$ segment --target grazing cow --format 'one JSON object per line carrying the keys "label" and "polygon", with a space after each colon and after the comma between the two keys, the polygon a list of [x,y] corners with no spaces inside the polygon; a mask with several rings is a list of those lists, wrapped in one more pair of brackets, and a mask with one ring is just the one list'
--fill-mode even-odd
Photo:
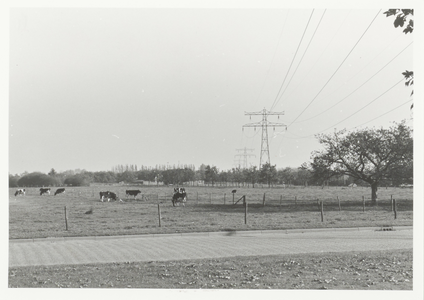
{"label": "grazing cow", "polygon": [[50,194],[51,189],[49,188],[40,188],[40,195],[46,194]]}
{"label": "grazing cow", "polygon": [[20,195],[25,195],[25,189],[19,189],[15,192],[15,196]]}
{"label": "grazing cow", "polygon": [[174,206],[179,203],[182,203],[184,207],[187,197],[185,190],[185,188],[174,188],[174,192],[172,200],[173,206]]}
{"label": "grazing cow", "polygon": [[55,195],[63,193],[65,193],[65,188],[60,188],[56,190],[54,194]]}
{"label": "grazing cow", "polygon": [[126,190],[126,196],[133,196],[134,198],[135,200],[137,196],[137,195],[142,192],[139,190]]}

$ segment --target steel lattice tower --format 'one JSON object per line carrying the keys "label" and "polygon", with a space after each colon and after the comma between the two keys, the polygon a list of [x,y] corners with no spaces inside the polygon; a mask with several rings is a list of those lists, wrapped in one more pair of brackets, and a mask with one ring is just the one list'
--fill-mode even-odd
{"label": "steel lattice tower", "polygon": [[264,108],[262,111],[256,112],[245,112],[245,115],[249,115],[250,117],[253,115],[262,115],[262,120],[259,122],[246,124],[242,126],[245,127],[261,127],[262,129],[261,144],[261,148],[259,168],[260,169],[262,165],[264,155],[268,156],[267,157],[267,163],[271,164],[270,159],[269,149],[268,136],[268,127],[282,127],[287,127],[286,125],[281,123],[269,122],[267,119],[269,115],[278,115],[276,116],[284,115],[284,112],[274,112],[268,111]]}
{"label": "steel lattice tower", "polygon": [[[247,149],[246,147],[243,149],[236,149],[236,151],[244,151],[243,154],[238,154],[235,156],[239,156],[243,157],[243,168],[246,169],[247,169],[247,158],[250,156],[255,156],[254,154],[250,154],[246,151],[251,151],[251,152],[255,150],[253,149]],[[240,166],[240,162],[241,158],[239,161],[239,168]]]}

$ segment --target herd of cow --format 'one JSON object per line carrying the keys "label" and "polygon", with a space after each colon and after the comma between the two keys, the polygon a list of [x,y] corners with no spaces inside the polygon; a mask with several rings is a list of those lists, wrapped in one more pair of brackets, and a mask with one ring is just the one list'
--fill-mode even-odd
{"label": "herd of cow", "polygon": [[[173,206],[177,205],[180,203],[182,203],[184,207],[187,199],[187,195],[185,189],[186,188],[174,188],[174,194],[173,192],[172,202]],[[100,201],[103,202],[106,200],[109,202],[111,200],[123,202],[114,192],[107,191],[99,193],[100,197]],[[132,196],[135,200],[137,196],[142,191],[139,190],[126,190],[126,196]],[[52,188],[40,188],[40,196],[44,194],[50,194]],[[25,189],[19,189],[15,192],[15,196],[21,195],[25,196]],[[59,188],[55,191],[54,195],[65,193],[65,188]]]}

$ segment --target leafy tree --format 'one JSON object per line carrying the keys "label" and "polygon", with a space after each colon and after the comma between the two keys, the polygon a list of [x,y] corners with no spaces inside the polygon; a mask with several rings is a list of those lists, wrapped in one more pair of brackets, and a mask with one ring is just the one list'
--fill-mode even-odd
{"label": "leafy tree", "polygon": [[390,180],[400,182],[411,182],[413,178],[413,145],[412,130],[404,124],[406,122],[401,122],[388,129],[366,129],[350,132],[344,130],[330,134],[323,134],[317,135],[319,142],[324,146],[324,150],[313,152],[312,172],[314,177],[322,175],[326,179],[329,175],[335,176],[348,175],[355,179],[368,183],[371,187],[371,195],[372,203],[376,205],[377,199],[377,191],[379,184],[385,180]]}
{"label": "leafy tree", "polygon": [[20,176],[16,175],[9,174],[9,185],[10,189],[12,187],[18,187],[19,185],[18,186],[18,181],[20,178]]}
{"label": "leafy tree", "polygon": [[258,182],[259,174],[259,173],[256,166],[251,166],[250,168],[244,169],[243,170],[245,181],[251,183],[253,188],[254,188],[255,184],[256,183]]}
{"label": "leafy tree", "polygon": [[22,176],[17,182],[19,186],[36,186],[34,187],[43,186],[56,186],[60,185],[60,181],[56,178],[50,176],[46,174],[44,174],[40,172],[35,172]]}
{"label": "leafy tree", "polygon": [[260,182],[268,184],[269,188],[273,182],[274,183],[278,181],[276,166],[277,165],[272,166],[267,162],[261,166],[261,168],[259,172],[259,180]]}
{"label": "leafy tree", "polygon": [[207,165],[205,169],[205,181],[209,183],[209,182],[212,183],[212,187],[213,186],[215,182],[216,182],[218,178],[218,174],[219,172],[216,166],[213,166]]}
{"label": "leafy tree", "polygon": [[[412,33],[414,28],[414,23],[412,18],[414,14],[414,10],[412,9],[390,9],[384,13],[387,17],[391,16],[395,16],[395,19],[394,24],[395,28],[399,27],[403,28],[405,24],[407,24],[404,30],[403,31],[405,34]],[[404,75],[406,81],[405,84],[407,86],[413,85],[414,81],[414,76],[413,71],[410,71],[407,70],[401,74]],[[413,91],[412,90],[411,95],[412,96],[413,95]],[[412,103],[411,108],[412,109],[413,108],[413,104]]]}
{"label": "leafy tree", "polygon": [[118,182],[122,182],[129,183],[133,182],[137,179],[137,175],[132,171],[127,170],[121,173],[118,173],[116,176]]}
{"label": "leafy tree", "polygon": [[85,174],[83,173],[81,174],[77,174],[67,177],[64,182],[66,185],[75,186],[89,186],[91,181],[91,178]]}
{"label": "leafy tree", "polygon": [[93,175],[92,180],[93,182],[102,183],[112,183],[117,182],[116,174],[114,172],[110,171],[107,172],[103,171],[99,171],[101,172],[94,172]]}
{"label": "leafy tree", "polygon": [[277,176],[280,183],[285,183],[283,184],[291,185],[293,182],[295,178],[295,175],[293,171],[290,167],[287,167],[283,169],[277,171]]}
{"label": "leafy tree", "polygon": [[302,183],[302,185],[307,186],[309,181],[311,178],[311,171],[307,165],[307,164],[303,163],[301,167],[298,168],[297,176],[298,178]]}
{"label": "leafy tree", "polygon": [[53,176],[53,177],[57,175],[57,173],[54,169],[53,167],[50,172],[48,174],[49,176]]}
{"label": "leafy tree", "polygon": [[414,28],[414,23],[412,17],[414,13],[414,9],[390,9],[383,13],[384,15],[385,13],[386,17],[392,16],[396,16],[395,17],[394,25],[396,29],[398,27],[402,27],[406,24],[407,24],[405,29],[403,31],[405,34],[410,33],[412,33]]}

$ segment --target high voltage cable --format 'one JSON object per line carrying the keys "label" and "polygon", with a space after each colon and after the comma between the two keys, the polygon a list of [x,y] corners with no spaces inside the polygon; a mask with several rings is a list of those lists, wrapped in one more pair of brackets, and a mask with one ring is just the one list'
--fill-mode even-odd
{"label": "high voltage cable", "polygon": [[[324,53],[326,53],[326,51],[329,46],[332,42],[334,38],[338,33],[340,30],[340,29],[345,22],[347,18],[347,16],[346,16],[343,21],[340,25],[334,34],[330,41],[325,48],[321,53],[319,57],[317,58],[312,66],[303,78],[303,80],[293,89],[291,93],[288,97],[296,91],[297,89],[308,76],[312,70],[321,58]],[[349,15],[350,11],[350,9],[348,13]]]}
{"label": "high voltage cable", "polygon": [[310,102],[305,108],[287,127],[288,128],[299,118],[314,101],[318,96],[331,80],[341,67],[356,47],[366,33],[369,29],[381,11],[381,9],[380,9],[374,18],[361,36],[350,51],[336,70],[325,84],[318,93]]}
{"label": "high voltage cable", "polygon": [[[367,107],[385,94],[392,89],[401,82],[405,80],[404,79],[403,77],[401,80],[396,83],[391,87],[387,90],[381,94],[373,100],[355,112],[337,123],[329,127],[314,134],[313,135],[324,132],[325,131],[343,122],[353,116]],[[310,134],[309,136],[311,136]]]}
{"label": "high voltage cable", "polygon": [[[392,59],[387,63],[378,71],[372,76],[368,79],[361,85],[348,95],[322,112],[310,118],[303,120],[295,122],[296,124],[299,123],[311,120],[312,119],[321,115],[340,103],[346,99],[350,96],[367,83],[380,72],[388,65],[394,60],[410,46],[413,42],[412,42],[409,44],[400,52]],[[292,124],[294,123],[293,121]]]}
{"label": "high voltage cable", "polygon": [[[364,123],[355,126],[350,128],[349,130],[354,129],[358,127],[362,126],[371,122],[399,108],[409,103],[414,100],[411,99],[392,109],[370,120]],[[293,139],[299,139],[310,138],[314,138],[314,134],[307,136],[300,136],[295,134],[291,132],[288,132],[298,137],[293,138],[295,137],[289,137],[285,136],[284,138]],[[333,127],[333,126],[330,127],[326,129],[327,130]],[[324,129],[323,131],[317,133],[319,133],[325,131]]]}
{"label": "high voltage cable", "polygon": [[283,32],[287,21],[287,16],[290,10],[288,10],[286,16],[286,18],[283,25],[279,38],[277,45],[275,49],[273,57],[270,64],[265,78],[261,89],[257,99],[256,98],[255,104],[255,106],[260,97],[264,88],[265,84],[266,81],[269,76],[269,72],[270,70],[276,55],[278,48],[278,47],[280,43]]}
{"label": "high voltage cable", "polygon": [[409,103],[414,100],[411,99],[411,100],[405,102],[389,111],[388,111],[385,113],[366,122],[361,124],[354,127],[352,127],[348,130],[354,129],[358,127],[362,126],[375,120],[395,110]]}
{"label": "high voltage cable", "polygon": [[[324,16],[326,12],[326,10],[325,10],[322,15],[317,26],[302,56],[295,70],[290,79],[283,92],[280,96],[278,101],[274,103],[272,107],[271,106],[271,110],[276,106],[281,99],[291,82],[299,67],[312,41],[319,27]],[[312,18],[312,15],[311,16]]]}
{"label": "high voltage cable", "polygon": [[299,43],[296,51],[292,59],[291,63],[284,79],[282,84],[281,85],[276,97],[270,110],[272,110],[273,107],[276,102],[287,77],[289,73],[295,58],[299,49],[305,34],[311,19],[315,9],[313,9],[308,21],[307,25],[306,26],[301,39]]}

